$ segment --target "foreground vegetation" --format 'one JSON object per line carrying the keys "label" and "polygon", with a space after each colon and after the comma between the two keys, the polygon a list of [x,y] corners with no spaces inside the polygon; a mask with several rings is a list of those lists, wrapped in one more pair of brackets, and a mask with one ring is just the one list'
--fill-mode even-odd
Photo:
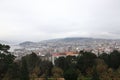
{"label": "foreground vegetation", "polygon": [[65,78],[65,80],[112,80],[112,79],[116,80],[120,80],[120,52],[116,50],[108,54],[104,53],[104,52],[101,54],[97,56],[91,52],[87,52],[81,51],[80,52],[79,56],[75,56],[59,57],[59,58],[55,60],[55,65],[51,64],[53,63],[49,61],[42,61],[41,58],[34,53],[25,56],[20,60],[15,60],[15,56],[10,54],[11,53],[7,51],[11,48],[7,45],[4,45],[0,44],[0,80],[34,80],[37,78],[45,78],[49,80],[53,80],[56,78]]}

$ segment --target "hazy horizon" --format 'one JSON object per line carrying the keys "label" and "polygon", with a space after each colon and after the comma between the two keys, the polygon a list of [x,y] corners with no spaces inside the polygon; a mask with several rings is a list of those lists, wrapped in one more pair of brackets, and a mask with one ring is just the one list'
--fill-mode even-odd
{"label": "hazy horizon", "polygon": [[15,42],[32,41],[40,41],[45,40],[58,38],[73,37],[89,37],[96,38],[115,39],[120,39],[120,0],[19,0],[4,0],[0,1],[0,40],[11,41]]}

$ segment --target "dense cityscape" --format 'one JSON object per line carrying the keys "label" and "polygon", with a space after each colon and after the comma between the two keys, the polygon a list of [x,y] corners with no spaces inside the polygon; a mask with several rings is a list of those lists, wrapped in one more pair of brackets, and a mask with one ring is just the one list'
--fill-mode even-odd
{"label": "dense cityscape", "polygon": [[17,56],[18,58],[22,58],[20,57],[27,55],[25,54],[29,54],[33,52],[34,52],[38,55],[40,56],[44,56],[48,54],[52,55],[53,54],[61,53],[70,52],[78,52],[82,50],[89,52],[90,51],[95,54],[97,55],[103,53],[103,52],[108,53],[108,54],[114,50],[116,50],[120,51],[120,40],[118,39],[102,39],[86,38],[65,38],[61,39],[56,39],[44,41],[38,42],[29,42],[29,41],[21,43],[18,45],[16,45],[20,47],[16,47],[14,46],[13,54]]}

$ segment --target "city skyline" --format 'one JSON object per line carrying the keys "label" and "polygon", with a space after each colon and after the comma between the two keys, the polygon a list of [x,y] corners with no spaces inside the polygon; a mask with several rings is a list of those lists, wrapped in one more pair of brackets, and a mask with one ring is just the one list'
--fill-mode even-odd
{"label": "city skyline", "polygon": [[72,37],[91,37],[96,38],[115,39],[120,39],[120,23],[119,25],[120,19],[120,1],[118,0],[43,0],[23,0],[17,1],[19,0],[14,0],[8,1],[10,0],[6,0],[4,1],[0,1],[0,40],[4,40],[23,41],[39,41],[44,40],[57,38]]}

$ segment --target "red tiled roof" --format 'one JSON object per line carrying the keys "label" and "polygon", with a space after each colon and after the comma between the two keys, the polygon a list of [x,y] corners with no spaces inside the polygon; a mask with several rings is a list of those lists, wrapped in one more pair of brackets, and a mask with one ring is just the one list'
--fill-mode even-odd
{"label": "red tiled roof", "polygon": [[75,52],[65,52],[63,53],[55,53],[51,55],[54,56],[59,56],[64,55],[69,56],[67,55],[73,56],[78,54]]}

